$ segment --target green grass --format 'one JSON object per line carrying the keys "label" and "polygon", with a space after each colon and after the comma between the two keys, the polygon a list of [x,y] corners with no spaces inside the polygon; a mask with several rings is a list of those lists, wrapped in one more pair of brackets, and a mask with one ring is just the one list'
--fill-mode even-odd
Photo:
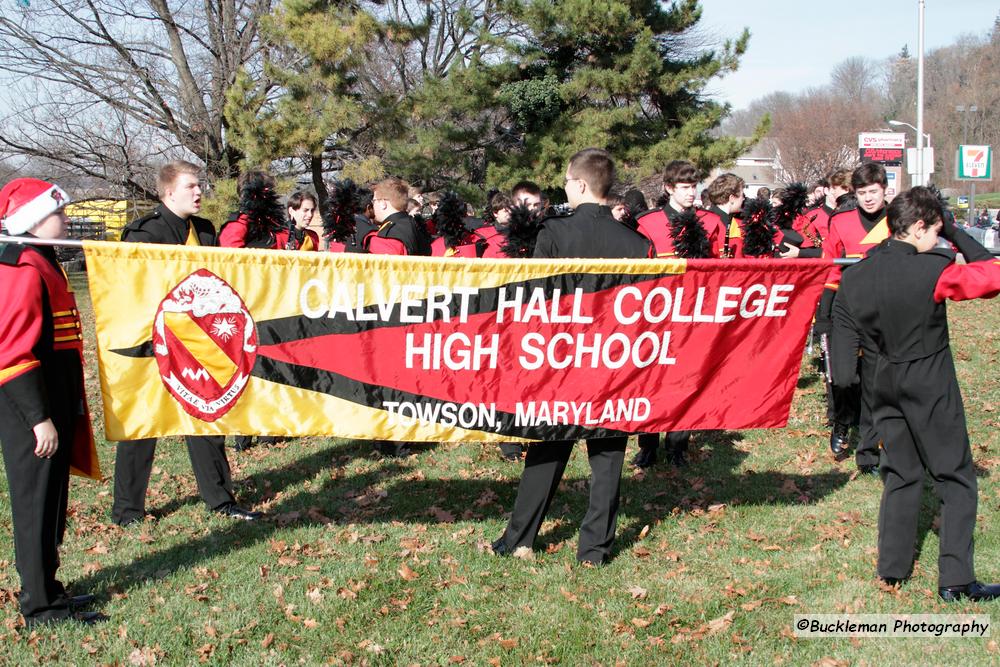
{"label": "green grass", "polygon": [[[147,505],[156,518],[126,530],[109,524],[113,451],[97,428],[106,482],[74,481],[60,578],[76,592],[93,591],[111,622],[90,628],[68,625],[23,633],[12,594],[18,589],[6,494],[0,494],[0,662],[21,665],[37,661],[83,664],[391,664],[728,664],[987,664],[998,660],[997,639],[795,639],[791,622],[796,613],[985,613],[1000,621],[1000,604],[945,605],[936,601],[937,538],[932,528],[935,501],[927,490],[915,578],[899,592],[881,590],[874,582],[879,481],[853,478],[853,461],[834,462],[827,451],[821,384],[810,360],[805,361],[788,429],[699,434],[692,444],[692,465],[679,473],[663,465],[644,475],[626,471],[615,560],[602,569],[581,568],[575,564],[576,531],[587,502],[588,463],[578,447],[545,525],[533,560],[494,558],[485,548],[502,530],[516,490],[519,467],[502,461],[493,447],[450,445],[427,447],[403,462],[380,460],[364,442],[305,437],[280,446],[230,454],[240,499],[269,513],[270,520],[252,526],[209,515],[199,501],[184,448],[177,439],[161,441]],[[977,464],[981,467],[977,559],[981,579],[1000,580],[1000,486],[994,477],[1000,463],[1000,313],[996,301],[951,306],[952,336]],[[87,368],[92,408],[99,412],[94,361]],[[90,311],[82,277],[74,276],[83,310]]]}

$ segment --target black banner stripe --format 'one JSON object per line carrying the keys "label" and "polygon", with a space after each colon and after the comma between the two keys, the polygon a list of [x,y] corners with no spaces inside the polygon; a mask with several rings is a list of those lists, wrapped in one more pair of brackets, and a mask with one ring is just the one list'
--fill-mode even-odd
{"label": "black banner stripe", "polygon": [[[382,406],[385,401],[401,403],[405,402],[444,406],[453,402],[424,396],[380,385],[375,385],[355,380],[333,372],[258,356],[251,374],[262,379],[294,387],[322,393],[370,408],[386,411]],[[627,432],[604,428],[589,429],[575,424],[556,425],[516,426],[515,414],[496,409],[496,414],[500,427],[493,429],[456,426],[470,430],[478,430],[536,440],[575,440],[581,438],[597,438],[632,435]]]}

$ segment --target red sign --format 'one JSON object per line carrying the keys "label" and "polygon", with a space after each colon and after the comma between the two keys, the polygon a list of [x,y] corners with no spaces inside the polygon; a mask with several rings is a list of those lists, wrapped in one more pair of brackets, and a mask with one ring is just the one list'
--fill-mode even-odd
{"label": "red sign", "polygon": [[876,162],[884,164],[899,164],[903,161],[904,150],[893,148],[860,148],[860,158],[862,162]]}

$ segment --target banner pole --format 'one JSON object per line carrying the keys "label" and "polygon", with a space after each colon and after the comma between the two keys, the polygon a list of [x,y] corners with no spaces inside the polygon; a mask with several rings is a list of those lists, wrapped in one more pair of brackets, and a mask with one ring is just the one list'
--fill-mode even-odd
{"label": "banner pole", "polygon": [[61,247],[83,247],[83,242],[78,240],[66,239],[42,239],[34,237],[16,236],[12,236],[0,234],[0,243],[10,243],[26,245],[52,246]]}

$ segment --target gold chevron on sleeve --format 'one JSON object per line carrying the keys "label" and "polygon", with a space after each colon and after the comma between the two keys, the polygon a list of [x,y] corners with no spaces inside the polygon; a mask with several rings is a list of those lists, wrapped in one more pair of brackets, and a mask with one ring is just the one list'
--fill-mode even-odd
{"label": "gold chevron on sleeve", "polygon": [[865,245],[878,245],[889,236],[889,230],[886,217],[882,217],[879,221],[867,234],[862,240],[861,243]]}

